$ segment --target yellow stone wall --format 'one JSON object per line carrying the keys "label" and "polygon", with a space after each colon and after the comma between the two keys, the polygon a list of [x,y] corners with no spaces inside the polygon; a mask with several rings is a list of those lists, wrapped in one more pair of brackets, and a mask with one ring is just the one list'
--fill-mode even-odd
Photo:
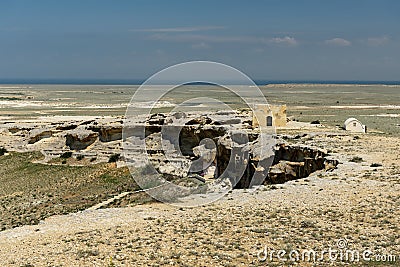
{"label": "yellow stone wall", "polygon": [[254,109],[253,116],[253,120],[252,124],[254,128],[259,127],[259,126],[263,127],[267,126],[267,118],[268,116],[272,116],[272,123],[274,127],[282,127],[286,126],[287,120],[286,112],[287,108],[286,105],[255,105],[253,111]]}

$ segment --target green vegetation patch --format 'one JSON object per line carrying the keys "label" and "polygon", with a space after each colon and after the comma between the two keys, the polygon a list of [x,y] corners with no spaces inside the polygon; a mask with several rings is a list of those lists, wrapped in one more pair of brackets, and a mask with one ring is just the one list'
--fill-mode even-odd
{"label": "green vegetation patch", "polygon": [[89,164],[85,166],[58,165],[47,165],[32,162],[44,158],[40,152],[26,153],[13,153],[9,155],[0,157],[0,229],[2,230],[26,224],[35,224],[47,217],[57,214],[65,214],[85,209],[126,191],[136,191],[138,187],[127,168],[116,168],[114,164],[103,163],[99,164]]}

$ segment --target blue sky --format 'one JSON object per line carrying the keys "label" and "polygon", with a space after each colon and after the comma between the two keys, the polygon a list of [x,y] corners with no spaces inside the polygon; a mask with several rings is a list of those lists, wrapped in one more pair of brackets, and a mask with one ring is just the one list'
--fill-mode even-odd
{"label": "blue sky", "polygon": [[239,69],[254,79],[285,80],[400,80],[400,0],[339,0],[323,1],[319,0],[211,1],[206,0],[198,1],[136,1],[68,0],[50,1],[38,0],[34,1],[4,0],[0,3],[0,79],[144,79],[169,65],[194,60],[209,60],[224,63]]}

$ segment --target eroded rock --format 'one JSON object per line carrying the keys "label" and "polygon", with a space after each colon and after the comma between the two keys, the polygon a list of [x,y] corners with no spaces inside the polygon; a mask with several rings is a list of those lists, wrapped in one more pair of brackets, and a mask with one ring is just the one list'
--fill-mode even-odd
{"label": "eroded rock", "polygon": [[46,138],[50,138],[52,136],[53,132],[49,130],[32,130],[30,133],[30,138],[29,136],[28,144],[33,144],[41,140]]}
{"label": "eroded rock", "polygon": [[85,149],[94,143],[98,138],[98,133],[90,131],[84,130],[80,130],[82,131],[71,132],[66,135],[66,144],[70,149],[75,150],[83,150]]}
{"label": "eroded rock", "polygon": [[[339,162],[329,158],[327,152],[311,147],[286,144],[284,139],[276,146],[277,137],[271,134],[266,136],[251,128],[251,113],[244,111],[221,112],[191,113],[178,112],[171,114],[156,114],[149,116],[138,116],[132,118],[123,124],[120,118],[77,118],[74,122],[69,118],[65,120],[55,120],[50,117],[48,122],[41,122],[39,130],[31,130],[38,126],[38,121],[4,124],[1,144],[8,148],[13,147],[21,151],[40,149],[45,155],[46,160],[60,156],[60,154],[69,150],[83,150],[84,156],[96,158],[96,162],[108,161],[110,154],[121,153],[122,144],[125,149],[123,158],[129,166],[142,167],[150,162],[159,172],[168,177],[180,177],[195,176],[209,179],[218,178],[226,178],[238,188],[245,188],[265,182],[270,183],[278,183],[305,177],[317,170],[333,170]],[[288,136],[281,137],[291,142],[304,139]],[[50,138],[45,142],[36,143],[45,138]],[[29,143],[36,146],[25,146]]]}

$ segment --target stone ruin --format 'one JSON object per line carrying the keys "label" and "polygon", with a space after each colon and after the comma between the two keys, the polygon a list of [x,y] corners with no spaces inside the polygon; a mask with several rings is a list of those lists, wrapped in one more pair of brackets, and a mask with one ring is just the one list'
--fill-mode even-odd
{"label": "stone ruin", "polygon": [[195,177],[205,183],[219,177],[229,178],[236,188],[246,188],[263,183],[280,183],[305,177],[318,170],[335,168],[339,161],[329,157],[327,153],[320,149],[301,145],[290,145],[271,132],[265,137],[259,130],[252,127],[252,114],[247,110],[241,111],[225,111],[210,113],[188,113],[178,112],[171,114],[154,114],[150,116],[139,116],[124,122],[122,118],[108,117],[95,118],[88,120],[42,120],[39,126],[37,121],[15,122],[7,122],[0,124],[0,145],[11,151],[41,151],[46,157],[45,161],[58,157],[67,151],[71,151],[75,157],[80,155],[97,159],[91,163],[107,161],[110,155],[118,153],[128,166],[138,168],[151,164],[160,173],[169,178]]}
{"label": "stone ruin", "polygon": [[283,183],[287,181],[306,177],[318,170],[335,168],[338,163],[336,159],[331,159],[327,153],[319,149],[300,145],[290,145],[279,140],[279,136],[270,132],[264,138],[258,129],[253,129],[251,118],[248,112],[238,113],[217,112],[205,114],[176,113],[171,115],[159,114],[152,115],[149,119],[138,124],[134,121],[125,125],[124,140],[125,158],[128,164],[139,166],[144,164],[142,154],[147,153],[149,163],[154,166],[157,171],[167,176],[180,177],[186,177],[194,175],[205,181],[219,177],[229,178],[236,188],[246,188],[264,183]]}

